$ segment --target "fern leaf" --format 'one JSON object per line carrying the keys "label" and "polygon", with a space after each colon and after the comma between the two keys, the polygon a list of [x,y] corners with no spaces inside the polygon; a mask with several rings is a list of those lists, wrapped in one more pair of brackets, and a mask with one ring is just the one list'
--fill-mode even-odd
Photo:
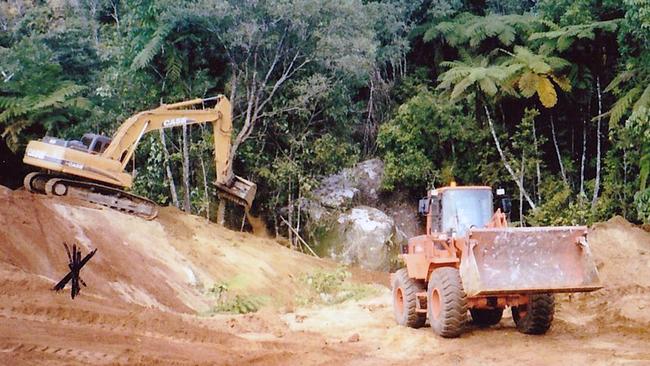
{"label": "fern leaf", "polygon": [[639,98],[635,103],[632,110],[637,111],[639,108],[644,107],[648,107],[650,104],[650,84],[648,84]]}
{"label": "fern leaf", "polygon": [[522,95],[527,98],[532,97],[535,93],[537,89],[538,82],[539,76],[533,72],[527,71],[519,78],[518,85],[520,91]]}
{"label": "fern leaf", "polygon": [[458,83],[456,85],[452,91],[451,95],[451,99],[454,100],[458,99],[467,89],[467,88],[473,84],[473,82],[470,78],[469,76],[463,79]]}
{"label": "fern leaf", "polygon": [[650,154],[646,151],[644,155],[641,157],[639,165],[640,167],[639,177],[640,183],[640,190],[642,191],[646,189],[648,176],[650,175]]}
{"label": "fern leaf", "polygon": [[14,106],[18,105],[21,101],[21,98],[2,96],[0,96],[0,109],[7,109]]}
{"label": "fern leaf", "polygon": [[486,94],[490,96],[494,96],[497,92],[498,91],[495,81],[490,78],[483,78],[479,80],[479,85],[482,91],[486,93]]}
{"label": "fern leaf", "polygon": [[629,80],[634,77],[636,73],[635,70],[628,70],[620,73],[611,81],[603,91],[604,92],[606,93],[611,91],[619,86],[620,84],[625,82]]}
{"label": "fern leaf", "polygon": [[163,43],[173,28],[173,24],[166,23],[159,26],[152,37],[142,50],[135,57],[132,64],[132,69],[137,70],[144,68],[150,64],[153,59],[162,49]]}
{"label": "fern leaf", "polygon": [[498,36],[499,41],[503,44],[507,46],[509,46],[514,42],[516,34],[515,33],[515,29],[511,27],[507,27],[503,29],[503,30]]}
{"label": "fern leaf", "polygon": [[570,82],[568,78],[567,77],[563,75],[561,76],[557,76],[553,74],[550,75],[554,82],[559,86],[561,90],[567,92],[571,91],[572,87]]}
{"label": "fern leaf", "polygon": [[62,103],[68,98],[77,94],[86,89],[86,87],[73,84],[67,83],[49,95],[39,101],[29,108],[33,111],[50,107],[58,103]]}
{"label": "fern leaf", "polygon": [[537,93],[541,103],[544,107],[548,108],[552,108],[557,102],[557,94],[555,88],[550,80],[546,77],[539,77],[537,85]]}
{"label": "fern leaf", "polygon": [[567,35],[563,35],[558,38],[557,43],[557,47],[558,51],[562,52],[568,50],[566,49],[570,48],[573,43],[573,39]]}
{"label": "fern leaf", "polygon": [[638,86],[628,91],[623,97],[622,97],[616,101],[614,105],[610,111],[610,125],[613,126],[617,124],[622,118],[629,109],[632,104],[632,102],[641,92],[641,88]]}

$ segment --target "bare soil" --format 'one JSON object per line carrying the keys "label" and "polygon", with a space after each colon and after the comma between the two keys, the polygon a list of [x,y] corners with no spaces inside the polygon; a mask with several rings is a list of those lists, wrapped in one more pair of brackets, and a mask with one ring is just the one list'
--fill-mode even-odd
{"label": "bare soil", "polygon": [[[605,288],[592,294],[559,295],[555,323],[545,336],[528,336],[516,332],[508,311],[500,324],[485,330],[471,327],[458,339],[440,339],[428,328],[415,330],[397,326],[393,319],[388,274],[353,270],[353,278],[359,282],[374,283],[381,289],[376,297],[329,306],[296,307],[294,300],[304,283],[298,280],[303,273],[336,266],[332,263],[292,251],[267,238],[227,230],[172,208],[163,208],[158,219],[146,221],[103,208],[0,188],[0,365],[162,364],[167,365],[322,365],[327,364],[354,365],[431,364],[547,364],[650,365],[650,234],[618,218],[594,226],[589,238]],[[92,248],[98,248],[97,254],[80,273],[88,286],[72,301],[67,291],[59,294],[49,290],[67,271],[67,259],[62,242],[79,244],[84,254]],[[217,299],[209,290],[220,284],[227,284],[230,292],[267,298],[265,309],[246,315],[215,314],[210,311]]]}

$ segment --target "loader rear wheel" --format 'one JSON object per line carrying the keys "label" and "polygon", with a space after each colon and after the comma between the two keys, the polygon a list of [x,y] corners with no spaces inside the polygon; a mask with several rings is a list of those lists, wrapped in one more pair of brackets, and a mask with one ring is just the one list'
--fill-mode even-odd
{"label": "loader rear wheel", "polygon": [[533,334],[537,335],[546,333],[550,327],[554,316],[554,294],[535,294],[529,296],[529,300],[527,304],[516,307],[512,307],[512,317],[519,331],[526,334]]}
{"label": "loader rear wheel", "polygon": [[470,309],[470,313],[472,318],[473,323],[481,327],[485,327],[495,325],[501,321],[503,313],[503,308],[497,308],[495,309]]}
{"label": "loader rear wheel", "polygon": [[436,334],[446,338],[451,338],[458,337],[462,332],[467,320],[467,304],[466,299],[458,269],[447,267],[443,267],[433,271],[429,280],[427,294],[428,303],[427,305],[429,321],[432,329]]}
{"label": "loader rear wheel", "polygon": [[404,268],[399,270],[394,274],[392,286],[394,315],[398,324],[414,328],[419,328],[425,325],[426,319],[426,313],[418,313],[416,304],[418,300],[416,294],[425,291],[423,283],[409,277],[407,270]]}

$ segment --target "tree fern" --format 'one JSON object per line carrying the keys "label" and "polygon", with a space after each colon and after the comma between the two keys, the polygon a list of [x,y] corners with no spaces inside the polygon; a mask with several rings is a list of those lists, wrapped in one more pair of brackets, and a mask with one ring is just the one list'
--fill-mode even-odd
{"label": "tree fern", "polygon": [[174,26],[174,23],[165,23],[160,25],[154,33],[152,37],[141,51],[137,54],[132,63],[132,69],[137,70],[144,68],[149,65],[155,56],[161,52],[165,40],[172,30]]}
{"label": "tree fern", "polygon": [[516,46],[513,53],[506,52],[510,55],[502,64],[511,67],[517,67],[512,74],[513,83],[517,85],[522,95],[528,98],[536,94],[544,107],[549,108],[553,107],[557,102],[557,94],[553,80],[564,91],[570,90],[571,86],[566,77],[560,74],[569,64],[567,61],[558,57],[551,57],[540,54],[536,54],[526,48],[520,46]]}
{"label": "tree fern", "polygon": [[31,111],[33,111],[46,108],[51,107],[59,103],[65,102],[68,98],[78,94],[87,88],[86,87],[77,85],[72,83],[64,83],[62,86],[52,93],[48,95],[41,98],[28,109]]}
{"label": "tree fern", "polygon": [[522,34],[526,37],[531,33],[541,27],[541,23],[538,18],[530,15],[520,15],[514,14],[504,15],[492,14],[485,16],[478,16],[467,13],[462,13],[452,20],[439,23],[430,27],[424,34],[424,40],[427,42],[439,37],[443,39],[452,46],[457,47],[467,44],[472,48],[476,48],[488,39],[498,39],[501,44],[505,46],[511,46],[515,42],[517,35]]}
{"label": "tree fern", "polygon": [[621,19],[615,19],[606,21],[598,21],[586,24],[570,25],[564,27],[558,28],[553,23],[545,22],[545,26],[553,25],[549,31],[543,32],[532,33],[528,39],[530,42],[541,41],[540,47],[547,52],[551,50],[556,50],[562,52],[568,49],[575,41],[583,39],[594,40],[596,31],[611,32],[615,32]]}

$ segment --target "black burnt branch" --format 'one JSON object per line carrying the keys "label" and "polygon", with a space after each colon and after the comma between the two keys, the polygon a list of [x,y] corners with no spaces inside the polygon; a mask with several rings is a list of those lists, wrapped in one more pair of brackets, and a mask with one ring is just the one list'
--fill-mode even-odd
{"label": "black burnt branch", "polygon": [[68,258],[68,266],[70,270],[66,276],[54,286],[52,290],[59,292],[64,289],[68,282],[71,282],[71,298],[73,299],[80,293],[80,284],[87,288],[86,284],[80,276],[80,272],[83,266],[93,257],[97,250],[96,248],[90,252],[81,260],[81,252],[74,243],[71,250],[67,243],[63,242]]}

